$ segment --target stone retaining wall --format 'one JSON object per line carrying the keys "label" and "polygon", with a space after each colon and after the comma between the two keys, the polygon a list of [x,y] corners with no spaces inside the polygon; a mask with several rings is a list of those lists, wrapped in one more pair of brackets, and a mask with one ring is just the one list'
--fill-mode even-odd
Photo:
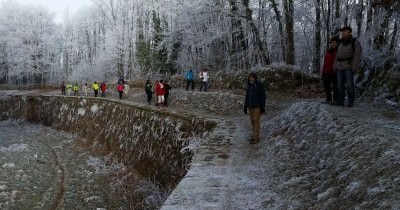
{"label": "stone retaining wall", "polygon": [[190,138],[199,137],[211,130],[216,126],[215,122],[183,113],[177,113],[164,109],[114,100],[100,98],[52,96],[2,96],[0,100],[0,120],[16,118],[38,123],[75,134],[94,151],[100,148],[118,160],[128,166],[132,167],[142,175],[158,182],[163,186],[170,189],[177,184],[186,173],[193,154],[187,148]]}

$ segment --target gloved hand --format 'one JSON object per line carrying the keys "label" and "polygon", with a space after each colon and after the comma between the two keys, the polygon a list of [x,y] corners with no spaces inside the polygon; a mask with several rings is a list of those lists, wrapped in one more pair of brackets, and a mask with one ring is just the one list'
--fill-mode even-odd
{"label": "gloved hand", "polygon": [[247,113],[247,107],[244,107],[244,110],[243,110],[246,115]]}
{"label": "gloved hand", "polygon": [[265,111],[265,108],[260,108],[260,112],[262,115]]}

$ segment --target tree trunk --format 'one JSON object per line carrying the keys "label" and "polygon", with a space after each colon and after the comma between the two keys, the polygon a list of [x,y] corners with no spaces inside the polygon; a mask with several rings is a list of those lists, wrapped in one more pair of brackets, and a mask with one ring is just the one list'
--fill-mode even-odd
{"label": "tree trunk", "polygon": [[[243,69],[248,69],[250,65],[244,54],[247,50],[248,48],[246,42],[244,33],[242,23],[240,19],[239,9],[236,0],[229,0],[231,15],[231,21],[232,29],[231,38],[232,46],[230,52],[232,65],[237,68],[240,69],[245,68]],[[239,64],[243,61],[243,66]],[[234,61],[238,61],[239,59],[239,63]]]}
{"label": "tree trunk", "polygon": [[315,30],[315,42],[314,49],[315,53],[314,55],[314,59],[313,64],[314,62],[314,68],[313,73],[319,73],[321,67],[320,65],[320,61],[321,43],[321,0],[315,0],[316,17]]}
{"label": "tree trunk", "polygon": [[254,45],[254,49],[256,49],[255,55],[256,57],[256,62],[252,64],[270,64],[270,62],[266,48],[260,38],[259,31],[254,22],[252,16],[252,11],[249,7],[249,0],[242,0],[243,5],[245,6],[246,12],[246,19],[250,27],[251,31],[252,32],[254,41],[252,42]]}
{"label": "tree trunk", "polygon": [[360,37],[362,28],[363,17],[364,11],[364,0],[359,0],[359,3],[357,5],[357,12],[356,16],[357,28],[357,37]]}
{"label": "tree trunk", "polygon": [[286,51],[286,63],[289,64],[294,65],[295,63],[295,58],[294,39],[294,0],[284,0],[283,2],[285,14],[286,32],[287,36],[286,37],[286,42],[287,46]]}
{"label": "tree trunk", "polygon": [[286,61],[287,56],[286,55],[286,54],[285,36],[282,21],[282,16],[278,8],[278,6],[275,0],[270,0],[271,5],[273,10],[274,10],[276,19],[278,24],[278,29],[280,37],[279,37],[281,44],[282,49],[281,50],[282,55],[282,59]]}
{"label": "tree trunk", "polygon": [[395,49],[397,39],[398,35],[399,20],[398,22],[397,20],[394,26],[393,33],[390,45],[390,50],[393,52]]}
{"label": "tree trunk", "polygon": [[373,14],[373,10],[372,3],[373,2],[369,1],[367,15],[366,31],[368,31],[372,25]]}
{"label": "tree trunk", "polygon": [[337,33],[340,27],[340,7],[341,3],[340,0],[335,0],[335,13],[333,26],[333,30]]}

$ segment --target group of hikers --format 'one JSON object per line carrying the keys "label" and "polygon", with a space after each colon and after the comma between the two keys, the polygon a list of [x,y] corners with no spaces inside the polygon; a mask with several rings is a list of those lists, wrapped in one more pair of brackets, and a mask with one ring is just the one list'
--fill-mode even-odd
{"label": "group of hikers", "polygon": [[147,102],[150,106],[152,100],[153,94],[154,92],[156,96],[156,106],[168,106],[168,100],[171,88],[167,81],[161,80],[156,80],[155,84],[155,88],[154,86],[150,80],[147,80],[145,86],[145,92],[147,96]]}
{"label": "group of hikers", "polygon": [[[339,29],[341,38],[335,37],[331,38],[329,50],[325,53],[324,64],[321,72],[321,76],[326,96],[326,100],[324,103],[340,106],[344,106],[347,93],[347,107],[354,107],[355,96],[354,73],[359,67],[361,58],[361,45],[359,41],[352,36],[352,27],[346,26]],[[254,73],[249,73],[247,80],[247,88],[243,112],[250,115],[250,119],[252,126],[252,134],[249,140],[250,144],[254,144],[260,141],[260,117],[265,111],[265,99],[266,101],[265,89],[262,83],[257,81],[257,75]]]}
{"label": "group of hikers", "polygon": [[354,107],[355,93],[354,74],[360,65],[361,55],[361,45],[358,39],[354,38],[352,35],[352,27],[346,26],[340,29],[341,39],[335,36],[336,37],[331,38],[329,42],[330,46],[324,57],[324,64],[321,73],[321,80],[322,80],[326,96],[326,101],[323,103],[340,106],[344,106],[346,93],[347,93],[347,107]]}
{"label": "group of hikers", "polygon": [[81,95],[80,93],[81,89],[83,92],[83,96],[89,96],[89,92],[91,88],[92,89],[95,97],[97,97],[100,89],[101,93],[101,97],[106,97],[107,84],[104,80],[100,85],[97,81],[94,81],[91,85],[91,87],[86,83],[80,87],[78,83],[76,83],[73,85],[70,83],[65,84],[65,82],[63,81],[60,87],[62,92],[62,95],[77,96]]}
{"label": "group of hikers", "polygon": [[[358,69],[361,58],[361,46],[360,41],[352,37],[352,27],[346,26],[340,29],[341,38],[335,37],[331,38],[329,42],[329,49],[326,53],[324,59],[324,64],[321,72],[321,76],[326,96],[326,103],[339,106],[344,106],[346,93],[347,95],[347,107],[354,107],[355,96],[354,71]],[[252,126],[252,134],[249,140],[250,144],[254,144],[260,141],[260,120],[261,116],[265,111],[266,95],[264,85],[258,81],[256,73],[250,73],[247,78],[247,87],[244,105],[244,113],[250,115],[250,119]],[[171,88],[167,82],[162,80],[155,81],[155,85],[148,79],[145,85],[145,92],[147,96],[147,104],[151,104],[153,93],[156,93],[156,106],[168,106],[168,99]],[[199,90],[207,92],[208,88],[209,75],[207,69],[201,69],[198,76],[201,83]],[[193,69],[186,72],[186,90],[194,90],[195,77]],[[73,90],[74,95],[78,95],[80,88],[76,82],[75,85],[62,83],[62,94],[65,95],[65,88],[70,96]],[[103,98],[108,87],[104,81],[100,85],[96,81],[91,85],[96,98],[100,88]],[[119,98],[122,98],[125,90],[125,95],[129,89],[129,85],[121,78],[118,82],[117,89],[119,93]],[[87,97],[89,88],[86,82],[83,88],[83,92]]]}
{"label": "group of hikers", "polygon": [[[156,80],[154,88],[151,81],[147,80],[145,87],[145,91],[147,96],[147,100],[148,104],[151,104],[152,96],[154,92],[156,96],[156,106],[168,106],[168,99],[171,88],[169,84],[165,81],[161,80]],[[89,90],[92,89],[94,97],[98,97],[99,89],[101,92],[101,97],[106,97],[107,88],[108,88],[107,84],[104,80],[100,85],[97,81],[94,81],[91,86],[91,89],[87,83],[82,86],[83,96],[89,96]],[[62,81],[61,88],[62,95],[77,96],[81,95],[80,92],[81,89],[78,83],[76,83],[73,85],[70,83],[64,84],[66,83]],[[118,93],[119,99],[128,98],[130,87],[127,81],[123,79],[119,79],[116,86],[116,89]]]}
{"label": "group of hikers", "polygon": [[[199,74],[200,84],[201,82],[199,91],[201,92],[203,89],[204,87],[204,92],[207,92],[208,88],[209,75],[207,69],[203,68],[200,72]],[[186,72],[186,79],[187,83],[186,88],[187,92],[189,89],[190,86],[192,91],[193,91],[195,87],[195,78],[193,70],[192,71],[191,69]]]}

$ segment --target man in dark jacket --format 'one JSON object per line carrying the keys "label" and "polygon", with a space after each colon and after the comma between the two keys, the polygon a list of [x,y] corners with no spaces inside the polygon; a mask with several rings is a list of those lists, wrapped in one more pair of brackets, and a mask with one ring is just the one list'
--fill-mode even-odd
{"label": "man in dark jacket", "polygon": [[335,61],[334,66],[334,70],[337,71],[338,98],[337,105],[344,106],[345,94],[345,90],[346,88],[348,98],[348,102],[347,107],[354,107],[355,93],[354,77],[354,73],[358,68],[360,63],[361,57],[361,46],[360,42],[352,37],[352,31],[351,27],[346,26],[340,29],[341,34],[341,38],[340,43],[338,47]]}
{"label": "man in dark jacket", "polygon": [[257,81],[257,77],[255,73],[251,73],[248,75],[246,96],[244,104],[244,112],[245,114],[249,113],[252,125],[252,138],[249,140],[250,144],[254,144],[260,141],[260,120],[261,116],[265,111],[265,104],[266,98],[265,89],[263,84]]}

